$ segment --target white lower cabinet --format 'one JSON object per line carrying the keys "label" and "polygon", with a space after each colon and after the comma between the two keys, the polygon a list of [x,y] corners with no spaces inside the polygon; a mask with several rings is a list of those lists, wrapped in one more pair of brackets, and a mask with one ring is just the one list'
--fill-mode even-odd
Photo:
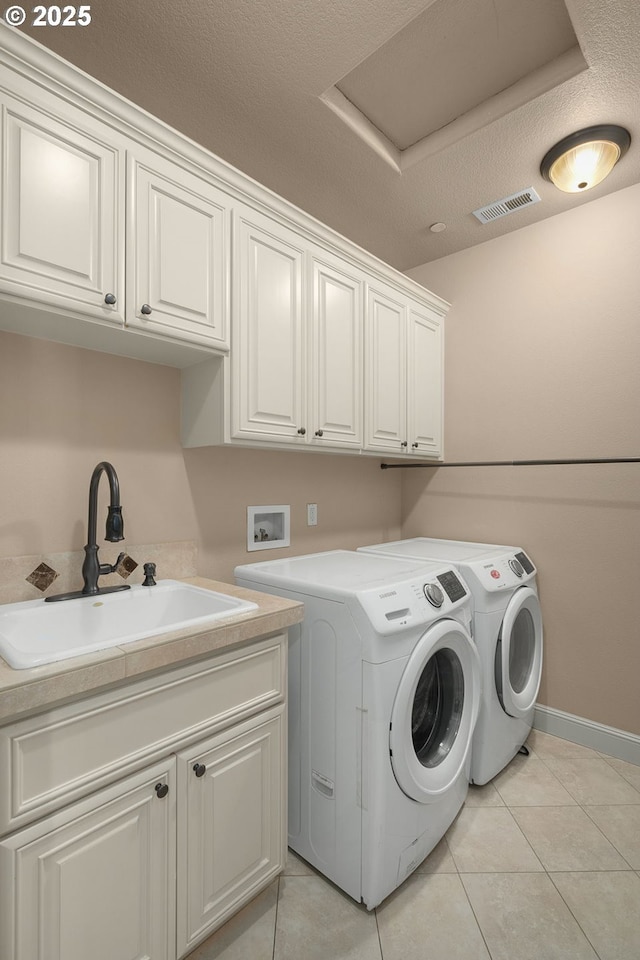
{"label": "white lower cabinet", "polygon": [[282,743],[282,714],[264,722],[247,724],[241,734],[219,737],[179,755],[178,761],[182,795],[186,794],[186,814],[178,819],[178,956],[182,956],[195,946],[213,926],[217,926],[233,913],[252,891],[256,892],[279,871],[283,836],[279,811],[283,800],[281,751]]}
{"label": "white lower cabinet", "polygon": [[[173,960],[185,956],[282,871],[286,850],[286,757],[285,736],[286,636],[258,640],[234,654],[225,653],[111,693],[103,693],[0,728],[0,750],[6,775],[1,787],[8,805],[0,807],[0,958],[13,960]],[[128,775],[114,780],[114,758]],[[97,786],[107,777],[113,781],[90,793],[91,776]],[[31,821],[10,832],[12,823]]]}
{"label": "white lower cabinet", "polygon": [[175,836],[176,810],[175,761],[174,757],[14,834],[0,843],[1,903],[0,956],[13,960],[173,960],[175,937]]}

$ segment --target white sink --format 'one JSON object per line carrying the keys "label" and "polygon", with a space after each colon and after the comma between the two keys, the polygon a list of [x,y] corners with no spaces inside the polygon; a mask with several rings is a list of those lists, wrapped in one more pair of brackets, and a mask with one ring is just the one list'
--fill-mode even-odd
{"label": "white sink", "polygon": [[135,640],[189,627],[206,625],[221,619],[257,610],[257,604],[231,596],[171,580],[162,580],[152,587],[137,585],[126,591],[49,603],[39,600],[0,605],[0,654],[14,669],[22,669],[66,659],[90,652],[130,643]]}

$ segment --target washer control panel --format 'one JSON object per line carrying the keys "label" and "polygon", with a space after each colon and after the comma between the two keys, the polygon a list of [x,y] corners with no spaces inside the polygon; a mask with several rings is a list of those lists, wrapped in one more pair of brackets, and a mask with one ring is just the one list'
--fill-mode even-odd
{"label": "washer control panel", "polygon": [[438,585],[432,582],[425,584],[423,588],[424,594],[431,605],[437,608],[441,607],[444,601],[444,593]]}
{"label": "washer control panel", "polygon": [[454,602],[467,596],[467,590],[457,575],[451,570],[441,574],[436,577],[446,592],[450,600]]}
{"label": "washer control panel", "polygon": [[442,616],[447,616],[467,603],[470,617],[470,595],[466,586],[458,574],[450,569],[440,567],[440,571],[426,572],[420,578],[390,584],[384,588],[364,590],[358,594],[359,601],[378,633],[386,635],[400,631],[410,626],[428,623]]}

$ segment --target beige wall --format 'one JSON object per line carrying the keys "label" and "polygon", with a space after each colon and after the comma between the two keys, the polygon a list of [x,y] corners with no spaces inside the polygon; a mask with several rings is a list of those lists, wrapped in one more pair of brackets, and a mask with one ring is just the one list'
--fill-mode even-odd
{"label": "beige wall", "polygon": [[[446,324],[446,460],[574,458],[640,456],[640,184],[485,244],[412,270],[411,276],[453,302]],[[546,644],[541,703],[640,735],[640,629],[638,613],[640,574],[640,464],[620,465],[517,467],[405,471],[403,475],[403,533],[516,544],[527,548],[538,566]]]}
{"label": "beige wall", "polygon": [[[127,545],[199,540],[199,573],[231,581],[235,564],[361,544],[399,536],[401,520],[401,477],[380,471],[378,459],[310,454],[212,448],[184,451],[179,440],[179,370],[0,332],[0,558],[80,550],[85,544],[89,480],[95,464],[104,458],[113,462],[119,476]],[[288,502],[291,507],[291,549],[247,553],[246,546],[246,506]],[[318,503],[319,526],[306,527],[306,502]],[[99,518],[106,514],[107,484],[101,481]]]}
{"label": "beige wall", "polygon": [[[529,550],[538,566],[547,642],[541,703],[640,734],[640,636],[637,595],[640,576],[640,465],[407,471],[380,471],[377,459],[217,448],[182,451],[179,440],[179,373],[172,369],[0,332],[0,558],[81,549],[85,542],[88,483],[93,466],[101,459],[111,459],[120,476],[128,544],[200,540],[199,572],[229,581],[235,563],[280,557],[286,552],[246,553],[246,505],[289,502],[293,514],[291,555],[399,537],[418,534],[519,544]],[[415,277],[454,303],[447,321],[446,372],[446,442],[448,459],[505,459],[639,455],[640,253],[640,185],[571,212],[413,271]],[[319,503],[319,527],[306,527],[306,502]]]}

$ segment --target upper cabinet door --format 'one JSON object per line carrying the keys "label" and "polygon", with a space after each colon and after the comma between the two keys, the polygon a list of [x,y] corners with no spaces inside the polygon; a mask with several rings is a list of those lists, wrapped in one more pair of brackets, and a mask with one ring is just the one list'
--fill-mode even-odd
{"label": "upper cabinet door", "polygon": [[127,244],[127,325],[157,335],[228,349],[228,298],[227,285],[229,229],[228,197],[203,180],[174,164],[141,148],[127,158],[130,196]]}
{"label": "upper cabinet door", "polygon": [[421,305],[411,303],[409,311],[409,338],[407,392],[409,452],[419,456],[438,457],[442,455],[443,442],[443,335],[442,318]]}
{"label": "upper cabinet door", "polygon": [[0,284],[4,292],[104,320],[124,322],[123,251],[124,224],[119,212],[123,209],[124,153],[109,138],[108,128],[67,103],[60,119],[60,102],[38,90],[39,107],[32,106],[2,93],[1,181],[3,222],[0,264]]}
{"label": "upper cabinet door", "polygon": [[234,438],[305,441],[309,425],[306,421],[303,362],[305,348],[302,322],[304,243],[298,235],[254,210],[239,206],[234,212],[234,255],[232,301],[233,305],[231,367],[232,373],[231,434]]}
{"label": "upper cabinet door", "polygon": [[407,324],[407,301],[391,289],[369,286],[367,297],[367,310],[365,324],[365,352],[366,400],[365,447],[371,450],[391,451],[399,453],[405,453],[408,447],[406,408]]}
{"label": "upper cabinet door", "polygon": [[363,355],[362,337],[363,319],[363,280],[354,268],[349,268],[346,263],[328,255],[318,254],[312,258],[312,336],[309,353],[308,379],[311,386],[311,401],[309,419],[311,429],[310,440],[314,443],[358,448],[362,446],[362,377]]}

